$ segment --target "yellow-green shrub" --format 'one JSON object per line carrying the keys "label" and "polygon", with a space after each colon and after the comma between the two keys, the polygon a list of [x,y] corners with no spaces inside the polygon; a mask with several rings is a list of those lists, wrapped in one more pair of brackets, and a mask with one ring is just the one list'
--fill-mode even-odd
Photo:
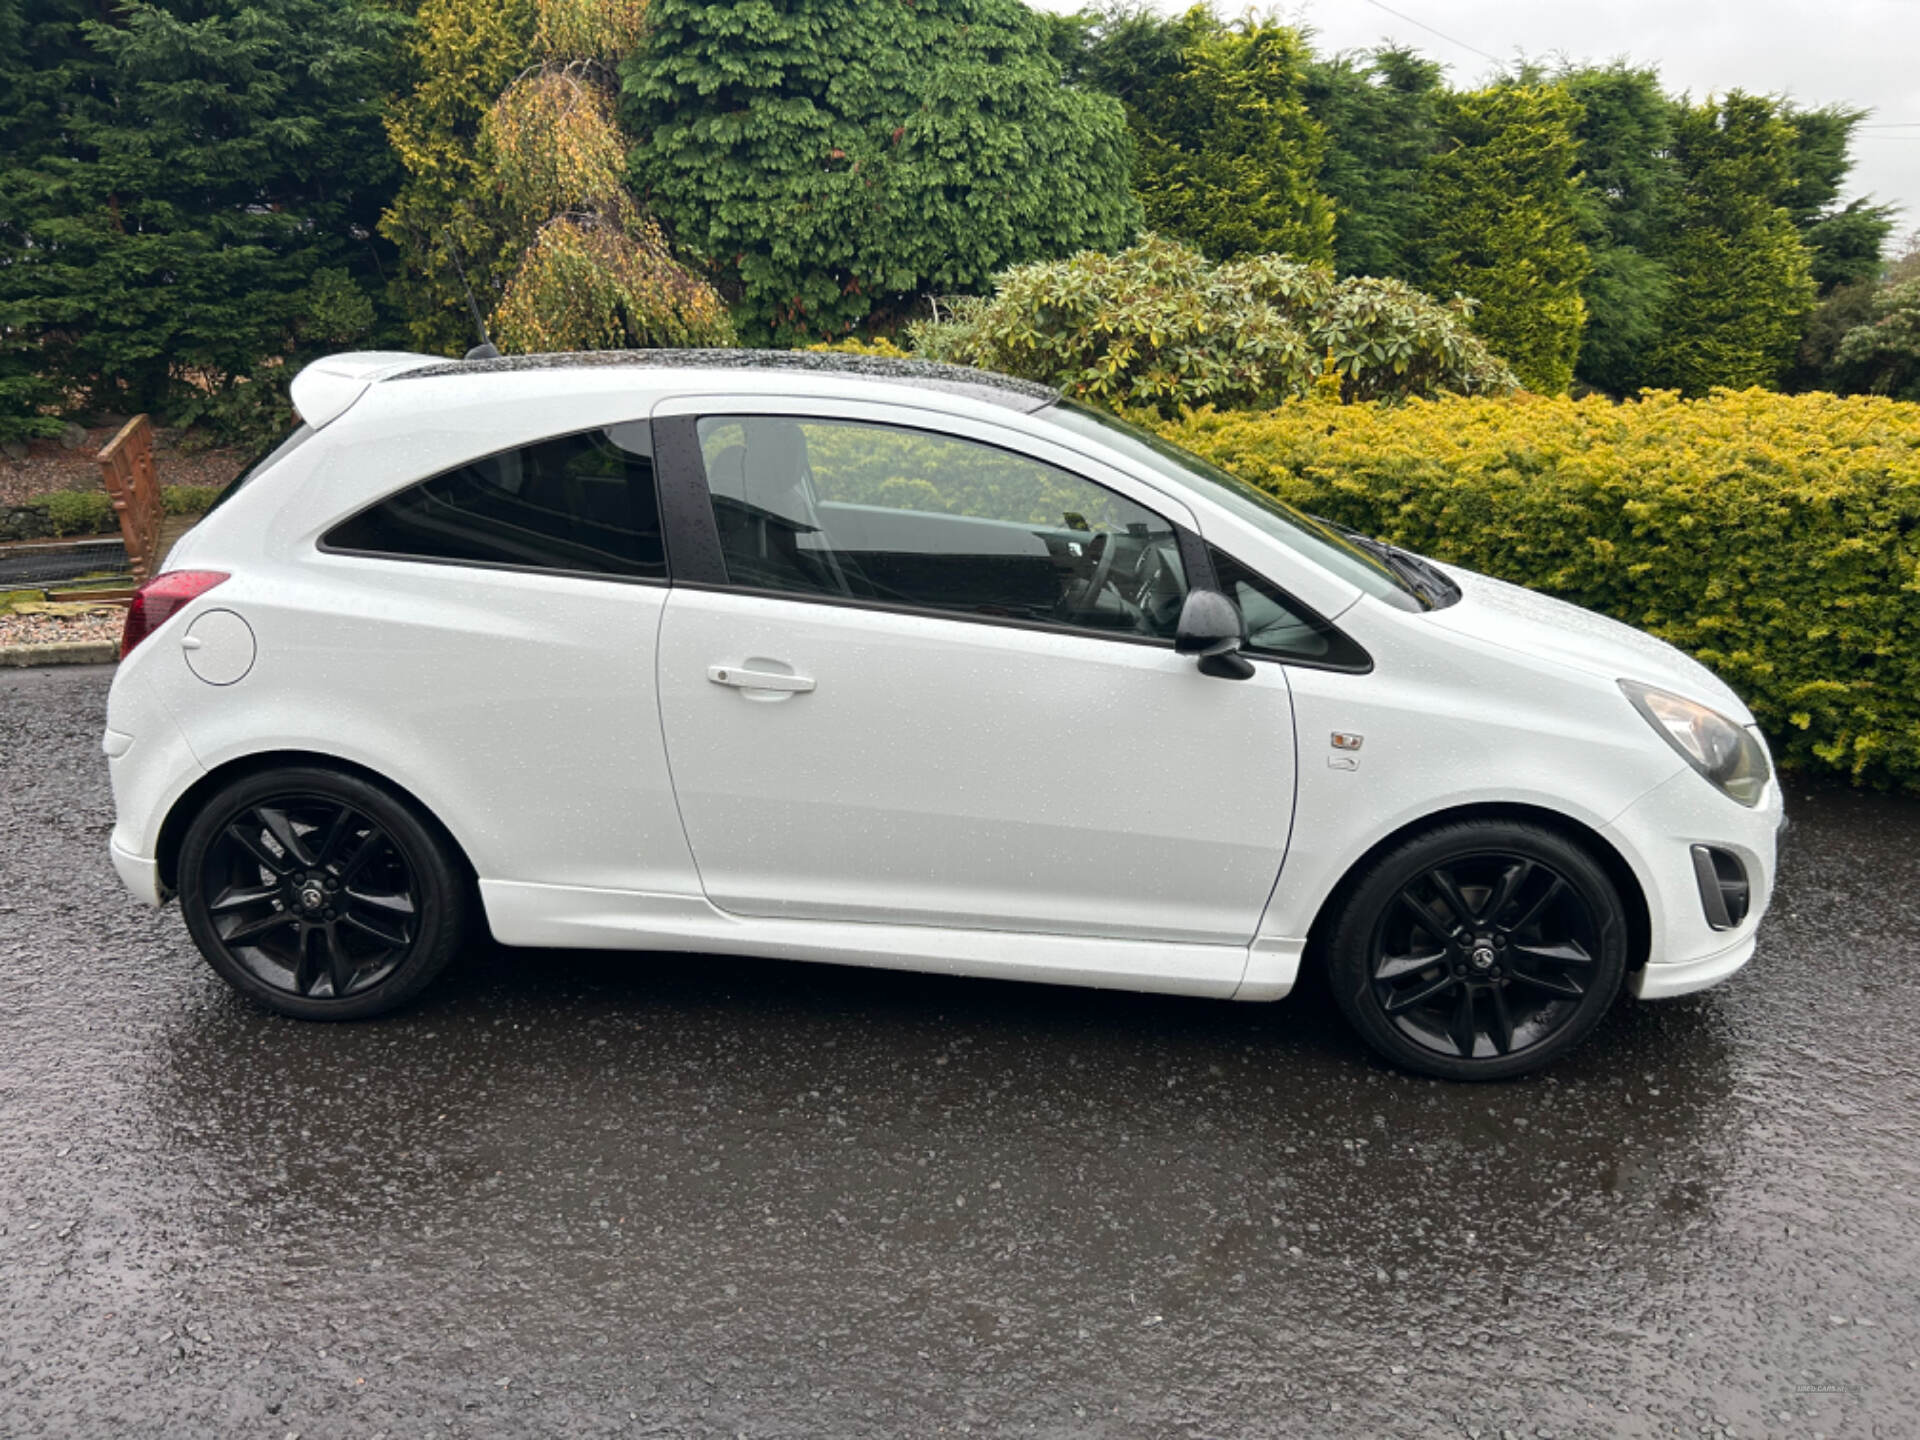
{"label": "yellow-green shrub", "polygon": [[834,341],[813,344],[803,347],[807,351],[817,353],[837,353],[899,359],[913,358],[911,352],[901,348],[885,335],[876,336],[869,341],[851,335]]}
{"label": "yellow-green shrub", "polygon": [[1822,394],[1788,396],[1747,389],[1688,401],[1663,391],[1623,405],[1602,399],[1446,397],[1389,407],[1308,402],[1261,412],[1197,412],[1158,427],[1173,439],[1302,507],[1417,551],[1569,599],[1656,634],[1692,653],[1743,693],[1785,764],[1920,788],[1920,404]]}

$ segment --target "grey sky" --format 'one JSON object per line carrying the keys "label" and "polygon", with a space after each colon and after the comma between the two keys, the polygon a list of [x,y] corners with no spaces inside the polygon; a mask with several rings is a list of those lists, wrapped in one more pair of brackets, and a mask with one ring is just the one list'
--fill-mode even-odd
{"label": "grey sky", "polygon": [[[1807,107],[1839,101],[1873,109],[1856,145],[1851,190],[1902,206],[1900,231],[1920,227],[1920,0],[1579,0],[1284,0],[1257,7],[1313,29],[1321,52],[1369,47],[1387,40],[1405,44],[1445,64],[1454,83],[1469,83],[1490,75],[1516,55],[1603,60],[1623,56],[1657,67],[1668,89],[1701,95],[1733,89],[1785,94]],[[1081,0],[1033,0],[1040,8],[1068,12],[1081,8]],[[1179,0],[1155,0],[1161,10],[1186,8]],[[1234,14],[1241,6],[1222,0],[1221,10]]]}

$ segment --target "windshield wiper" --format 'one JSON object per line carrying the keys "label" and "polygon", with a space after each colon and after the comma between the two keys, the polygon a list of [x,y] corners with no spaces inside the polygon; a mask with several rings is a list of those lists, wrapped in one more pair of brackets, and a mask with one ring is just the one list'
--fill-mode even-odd
{"label": "windshield wiper", "polygon": [[1457,585],[1431,562],[1411,552],[1320,517],[1315,517],[1359,548],[1378,559],[1430,609],[1444,608],[1460,599],[1462,593]]}

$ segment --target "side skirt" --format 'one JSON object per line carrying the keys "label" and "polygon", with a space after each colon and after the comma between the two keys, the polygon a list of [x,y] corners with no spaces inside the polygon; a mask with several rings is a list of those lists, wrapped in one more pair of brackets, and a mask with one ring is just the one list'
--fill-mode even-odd
{"label": "side skirt", "polygon": [[[1206,945],[901,925],[735,917],[699,897],[482,880],[480,887],[492,933],[502,944],[533,947],[687,951],[730,954],[1226,999],[1235,997],[1249,968],[1249,947]],[[1246,998],[1277,998],[1270,984]]]}
{"label": "side skirt", "polygon": [[1294,986],[1307,944],[1307,940],[1257,935],[1247,952],[1247,963],[1241,983],[1232,998],[1242,1001],[1272,1001],[1286,997]]}

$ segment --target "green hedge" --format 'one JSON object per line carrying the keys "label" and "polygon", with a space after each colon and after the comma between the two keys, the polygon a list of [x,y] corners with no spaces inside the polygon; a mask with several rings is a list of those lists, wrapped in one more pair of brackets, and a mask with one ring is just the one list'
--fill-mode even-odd
{"label": "green hedge", "polygon": [[198,516],[206,513],[224,490],[225,486],[165,486],[162,491],[165,510],[168,515],[181,516]]}
{"label": "green hedge", "polygon": [[1659,392],[1635,401],[1446,397],[1391,407],[1307,403],[1261,412],[1199,412],[1157,425],[1169,437],[1304,508],[1432,556],[1560,596],[1658,635],[1699,657],[1747,699],[1785,765],[1920,789],[1920,404],[1822,394],[1787,396],[1748,389],[1690,401]]}
{"label": "green hedge", "polygon": [[109,497],[103,492],[60,491],[30,498],[26,503],[30,507],[45,506],[54,536],[87,535],[117,530],[117,522]]}
{"label": "green hedge", "polygon": [[[23,507],[45,507],[53,535],[60,537],[118,533],[118,521],[108,495],[102,491],[55,491],[31,497],[21,503]],[[224,487],[188,486],[164,486],[161,492],[167,515],[196,516],[206,513]]]}

